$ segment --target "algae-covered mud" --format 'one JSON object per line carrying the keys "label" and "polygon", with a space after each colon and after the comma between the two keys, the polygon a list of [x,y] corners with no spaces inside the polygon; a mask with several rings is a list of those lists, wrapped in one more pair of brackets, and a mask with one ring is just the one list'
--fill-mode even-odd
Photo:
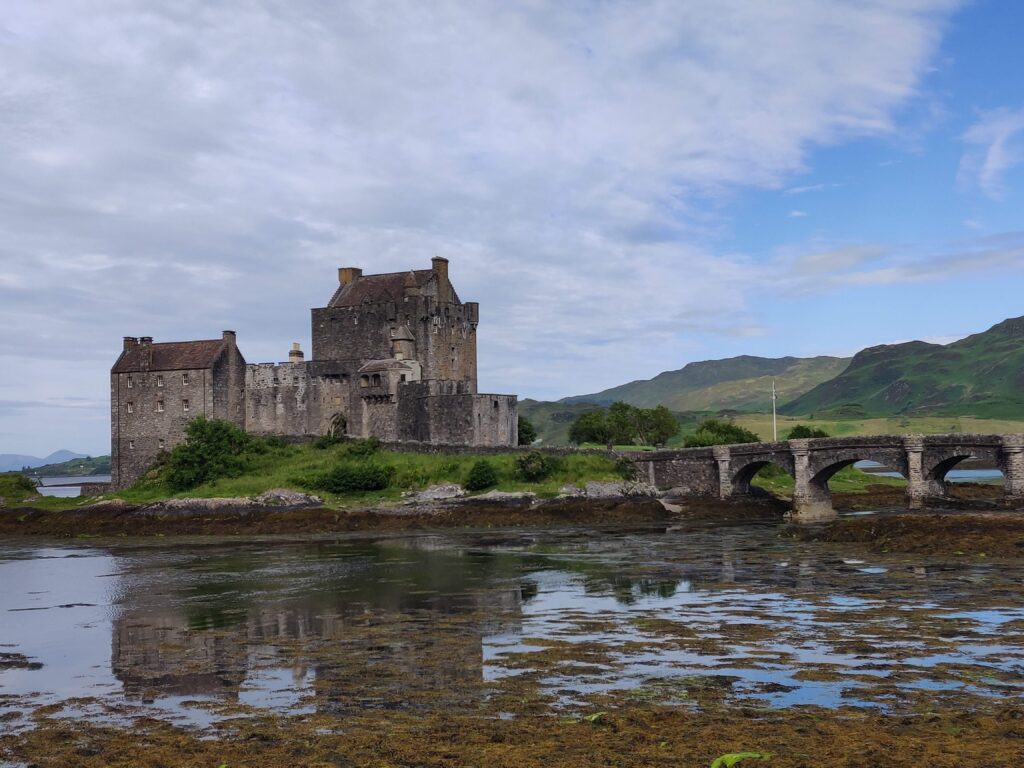
{"label": "algae-covered mud", "polygon": [[281,538],[95,540],[83,545],[20,538],[0,540],[0,762],[13,766],[449,766],[598,765],[703,766],[727,751],[769,754],[773,766],[851,765],[1004,766],[1024,763],[1024,561],[903,555],[780,536],[775,524],[727,525],[695,522],[625,528],[347,535]]}

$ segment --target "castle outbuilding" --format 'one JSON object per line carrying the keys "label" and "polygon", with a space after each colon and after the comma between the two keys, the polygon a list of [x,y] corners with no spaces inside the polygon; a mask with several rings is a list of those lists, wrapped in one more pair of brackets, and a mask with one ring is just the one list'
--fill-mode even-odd
{"label": "castle outbuilding", "polygon": [[338,269],[339,284],[326,307],[312,309],[312,355],[307,361],[299,344],[293,344],[286,363],[247,364],[237,346],[234,332],[226,330],[220,340],[156,343],[149,337],[126,337],[123,351],[111,370],[112,469],[115,488],[131,484],[166,451],[182,441],[188,421],[199,415],[231,421],[254,435],[299,438],[341,433],[354,437],[377,437],[382,441],[465,446],[513,446],[517,444],[517,396],[478,394],[476,341],[479,307],[475,302],[462,303],[449,280],[447,259],[434,257],[430,269],[371,275],[353,267]]}

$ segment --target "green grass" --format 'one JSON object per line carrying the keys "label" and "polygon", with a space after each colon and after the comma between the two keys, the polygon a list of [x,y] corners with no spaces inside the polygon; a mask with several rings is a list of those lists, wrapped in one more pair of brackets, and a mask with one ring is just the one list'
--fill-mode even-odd
{"label": "green grass", "polygon": [[[308,479],[346,459],[345,443],[324,449],[318,449],[310,445],[272,447],[265,453],[249,456],[245,473],[239,477],[218,479],[188,491],[174,493],[156,473],[114,496],[135,503],[147,503],[169,498],[208,498],[253,496],[274,488],[286,488],[308,491]],[[480,459],[480,455],[410,453],[381,450],[373,455],[372,461],[395,467],[395,476],[388,488],[378,491],[347,494],[332,494],[313,491],[332,506],[365,505],[397,501],[404,491],[422,490],[432,485],[447,483],[464,484],[474,463]],[[516,465],[517,452],[483,456],[495,467],[499,483],[490,490],[509,491],[531,491],[543,498],[555,498],[563,485],[616,479],[614,461],[606,456],[591,454],[576,454],[560,457],[559,468],[545,480],[533,484],[517,478]]]}

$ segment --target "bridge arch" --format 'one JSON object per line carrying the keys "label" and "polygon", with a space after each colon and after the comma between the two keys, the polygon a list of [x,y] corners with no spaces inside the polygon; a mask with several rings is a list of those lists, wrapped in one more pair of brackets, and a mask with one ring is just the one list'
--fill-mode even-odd
{"label": "bridge arch", "polygon": [[732,469],[731,484],[732,495],[743,495],[750,494],[753,489],[753,480],[760,471],[770,466],[777,467],[792,477],[794,473],[792,462],[783,461],[773,456],[751,460],[745,463],[735,462],[739,465],[738,470],[734,465]]}
{"label": "bridge arch", "polygon": [[925,452],[923,467],[923,476],[928,495],[941,496],[948,494],[947,474],[962,462],[969,459],[981,460],[996,467],[1005,477],[1007,471],[1004,454],[999,445],[953,445],[936,447]]}

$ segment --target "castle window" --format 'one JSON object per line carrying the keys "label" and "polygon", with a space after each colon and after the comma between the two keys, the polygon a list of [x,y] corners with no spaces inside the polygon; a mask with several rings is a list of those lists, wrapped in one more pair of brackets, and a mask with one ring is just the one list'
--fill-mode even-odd
{"label": "castle window", "polygon": [[158,374],[156,378],[156,386],[159,387],[163,387],[164,385],[164,381],[163,376],[164,375]]}
{"label": "castle window", "polygon": [[406,374],[401,374],[400,377],[400,381],[402,382],[406,382],[407,378]]}
{"label": "castle window", "polygon": [[[182,408],[183,412],[189,412],[190,406],[189,400],[187,399],[183,399],[182,402]],[[497,408],[497,403],[496,406]]]}
{"label": "castle window", "polygon": [[165,405],[163,400],[158,400],[157,402],[157,406],[156,408],[157,412],[164,412],[165,408]]}
{"label": "castle window", "polygon": [[363,375],[360,379],[360,386],[365,388],[369,386],[369,377],[365,375]]}
{"label": "castle window", "polygon": [[131,414],[132,413],[134,412],[134,405],[132,401],[128,401],[127,404],[127,413]]}
{"label": "castle window", "polygon": [[499,409],[499,402],[498,400],[494,400],[493,403],[493,407],[495,410]]}
{"label": "castle window", "polygon": [[372,386],[377,387],[381,385],[381,378],[379,374],[374,374],[372,378]]}
{"label": "castle window", "polygon": [[127,388],[131,389],[132,387],[133,389],[133,378],[130,374],[127,377]]}
{"label": "castle window", "polygon": [[158,448],[162,450],[165,446],[165,440],[161,437],[158,441]]}
{"label": "castle window", "polygon": [[391,328],[390,329],[390,337],[393,338],[395,337],[396,331],[394,327],[393,327]]}
{"label": "castle window", "polygon": [[134,440],[129,440],[128,444],[128,448],[132,450],[135,448],[135,444]]}
{"label": "castle window", "polygon": [[185,385],[189,385],[189,375],[187,372],[182,374],[182,384]]}

